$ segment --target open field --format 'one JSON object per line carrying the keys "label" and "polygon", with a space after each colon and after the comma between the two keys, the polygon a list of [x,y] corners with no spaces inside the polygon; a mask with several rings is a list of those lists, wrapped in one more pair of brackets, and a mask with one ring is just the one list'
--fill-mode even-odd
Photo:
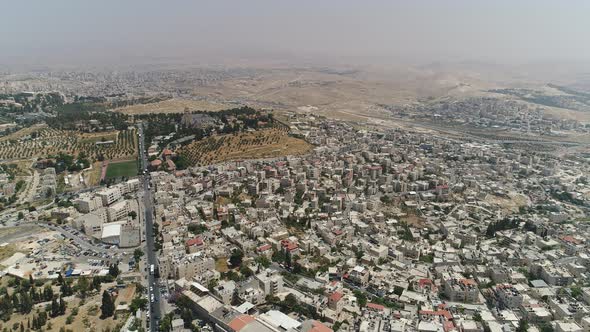
{"label": "open field", "polygon": [[108,166],[106,176],[108,178],[127,177],[131,177],[137,175],[138,167],[137,160],[129,160],[131,161],[115,162],[109,163]]}
{"label": "open field", "polygon": [[218,162],[233,160],[248,159],[267,158],[291,155],[299,155],[304,154],[312,149],[312,145],[301,139],[290,137],[285,129],[281,128],[272,128],[249,132],[241,133],[234,135],[225,135],[215,136],[191,143],[180,150],[180,154],[187,158],[193,165],[205,165]]}
{"label": "open field", "polygon": [[115,302],[115,305],[126,304],[130,304],[133,299],[135,295],[136,287],[133,283],[127,286],[127,287],[120,290]]}
{"label": "open field", "polygon": [[[0,244],[7,242],[12,243],[18,241],[18,240],[29,236],[37,233],[42,229],[38,226],[34,225],[30,225],[22,226],[17,227],[4,227],[0,228]],[[17,252],[19,248],[16,248]]]}
{"label": "open field", "polygon": [[227,258],[225,257],[221,257],[217,259],[215,263],[215,270],[221,273],[224,273],[228,271]]}
{"label": "open field", "polygon": [[85,182],[90,186],[95,186],[99,184],[100,183],[101,169],[102,162],[94,162],[92,165],[92,169],[88,171],[85,172]]}
{"label": "open field", "polygon": [[519,207],[529,205],[530,201],[528,197],[524,195],[512,192],[507,195],[510,197],[500,197],[491,195],[487,195],[485,201],[498,206],[507,213],[515,213],[519,211]]}
{"label": "open field", "polygon": [[187,109],[191,111],[195,111],[199,110],[204,111],[217,111],[235,107],[235,105],[197,100],[170,99],[168,100],[147,104],[140,104],[118,108],[113,110],[114,111],[131,115],[155,113],[182,113]]}
{"label": "open field", "polygon": [[[60,130],[54,129],[44,126],[36,126],[34,130],[27,128],[0,139],[0,159],[9,160],[27,159],[29,158],[44,157],[61,153],[76,155],[81,152],[85,152],[91,159],[96,159],[101,155],[108,159],[121,159],[136,156],[137,150],[137,139],[135,129],[95,134],[88,134],[75,131]],[[111,139],[115,142],[111,144],[99,145],[95,144],[101,141]],[[29,135],[35,131],[38,136],[32,139]]]}
{"label": "open field", "polygon": [[17,252],[16,248],[14,244],[6,244],[8,245],[0,246],[0,262],[1,262],[10,257],[15,253]]}

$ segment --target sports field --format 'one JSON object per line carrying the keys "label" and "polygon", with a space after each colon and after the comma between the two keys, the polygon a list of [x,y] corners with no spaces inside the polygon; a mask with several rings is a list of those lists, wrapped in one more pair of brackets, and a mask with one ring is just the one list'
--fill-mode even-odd
{"label": "sports field", "polygon": [[137,175],[138,167],[137,160],[131,160],[129,161],[117,162],[113,162],[109,163],[106,174],[106,178],[128,177],[132,177]]}

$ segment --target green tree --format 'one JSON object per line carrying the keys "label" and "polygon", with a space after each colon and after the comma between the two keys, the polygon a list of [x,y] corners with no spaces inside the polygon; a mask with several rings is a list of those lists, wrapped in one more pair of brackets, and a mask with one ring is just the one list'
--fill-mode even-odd
{"label": "green tree", "polygon": [[243,277],[247,278],[253,275],[253,271],[246,265],[248,264],[243,264],[240,268],[240,273],[241,273]]}
{"label": "green tree", "polygon": [[359,306],[361,308],[366,306],[367,302],[367,298],[365,294],[361,291],[359,290],[355,290],[354,293],[355,297],[357,298],[357,302]]}
{"label": "green tree", "polygon": [[60,314],[60,310],[58,301],[55,299],[54,298],[51,302],[51,317],[56,317]]}
{"label": "green tree", "polygon": [[111,295],[105,290],[103,293],[102,297],[101,312],[101,317],[102,319],[113,316],[115,309],[114,301]]}
{"label": "green tree", "polygon": [[20,312],[24,314],[26,314],[30,313],[33,307],[33,302],[29,294],[27,293],[22,293],[19,298],[20,304]]}
{"label": "green tree", "polygon": [[115,278],[120,274],[120,271],[117,265],[118,264],[113,264],[109,266],[109,275],[110,275]]}
{"label": "green tree", "polygon": [[296,296],[294,294],[290,293],[285,297],[285,301],[284,302],[291,308],[296,305],[298,304],[298,300]]}
{"label": "green tree", "polygon": [[60,290],[61,294],[64,296],[69,296],[73,294],[73,290],[69,281],[64,281],[61,283]]}
{"label": "green tree", "polygon": [[63,285],[64,281],[64,279],[61,273],[59,273],[58,276],[57,281],[60,286]]}
{"label": "green tree", "polygon": [[92,288],[97,291],[100,291],[101,287],[101,283],[102,283],[101,277],[97,276],[94,276],[92,280]]}
{"label": "green tree", "polygon": [[577,286],[573,286],[570,288],[571,294],[571,296],[575,298],[576,299],[581,299],[582,295],[582,291],[581,287]]}
{"label": "green tree", "polygon": [[516,332],[527,332],[528,330],[528,321],[524,318],[519,321],[519,324],[516,330]]}
{"label": "green tree", "polygon": [[229,261],[232,267],[237,267],[241,265],[244,255],[242,251],[238,249],[237,249],[233,251],[230,257]]}
{"label": "green tree", "polygon": [[188,308],[183,308],[180,315],[183,320],[185,329],[186,328],[190,328],[191,325],[194,318],[193,315],[192,311]]}
{"label": "green tree", "polygon": [[143,250],[139,248],[138,248],[136,249],[135,249],[133,254],[135,262],[139,262],[139,261],[144,254]]}
{"label": "green tree", "polygon": [[64,301],[62,296],[60,296],[59,299],[59,311],[60,315],[64,315],[66,311],[66,306],[65,301]]}
{"label": "green tree", "polygon": [[86,277],[80,277],[78,280],[77,284],[76,286],[77,290],[82,298],[85,298],[89,289],[89,285],[88,281]]}
{"label": "green tree", "polygon": [[539,328],[541,332],[554,332],[554,328],[548,323],[544,323],[540,325],[539,324]]}
{"label": "green tree", "polygon": [[172,330],[172,314],[166,314],[160,323],[160,330],[164,332],[168,332]]}
{"label": "green tree", "polygon": [[142,310],[146,308],[148,303],[148,300],[142,297],[137,297],[133,299],[129,307],[131,312],[135,312],[139,309],[143,309]]}
{"label": "green tree", "polygon": [[263,255],[260,255],[255,258],[255,262],[260,265],[264,267],[264,268],[268,268],[271,264],[271,262],[267,257]]}
{"label": "green tree", "polygon": [[54,296],[53,291],[51,285],[46,285],[43,290],[43,298],[45,301],[49,301],[53,299]]}

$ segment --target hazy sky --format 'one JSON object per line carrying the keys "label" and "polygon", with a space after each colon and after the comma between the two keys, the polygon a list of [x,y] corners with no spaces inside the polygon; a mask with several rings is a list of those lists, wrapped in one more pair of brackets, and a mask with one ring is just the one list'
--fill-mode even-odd
{"label": "hazy sky", "polygon": [[0,62],[31,61],[38,63],[75,60],[82,62],[102,58],[115,60],[124,57],[179,57],[196,58],[215,55],[224,56],[292,55],[309,57],[332,56],[350,57],[367,56],[416,58],[427,61],[464,60],[500,61],[590,60],[590,1],[582,0],[513,0],[509,1],[499,0],[409,0],[405,1],[385,0],[242,0],[228,1],[170,0],[166,1],[136,0],[75,0],[1,1],[3,15],[0,21]]}

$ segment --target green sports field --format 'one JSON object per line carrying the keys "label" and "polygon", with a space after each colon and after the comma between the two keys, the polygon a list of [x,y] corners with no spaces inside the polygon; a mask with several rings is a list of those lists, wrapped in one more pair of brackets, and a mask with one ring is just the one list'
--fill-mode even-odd
{"label": "green sports field", "polygon": [[137,176],[138,168],[137,160],[130,160],[132,161],[117,162],[109,163],[106,174],[106,178],[129,177]]}

